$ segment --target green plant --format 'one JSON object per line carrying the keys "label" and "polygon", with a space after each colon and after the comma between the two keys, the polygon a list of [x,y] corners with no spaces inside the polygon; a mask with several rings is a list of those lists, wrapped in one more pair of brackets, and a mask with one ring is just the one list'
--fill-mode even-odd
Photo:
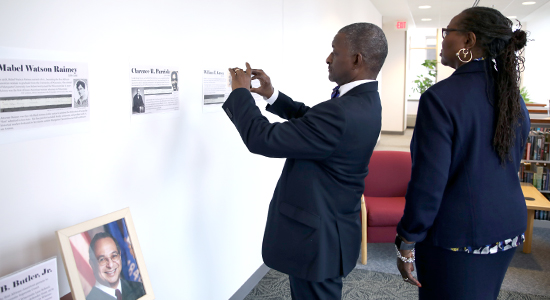
{"label": "green plant", "polygon": [[531,101],[530,102],[530,97],[528,92],[525,86],[520,89],[520,94],[522,97],[525,103],[530,103]]}
{"label": "green plant", "polygon": [[416,80],[413,82],[417,85],[412,90],[421,94],[423,93],[430,87],[435,83],[437,72],[436,65],[437,67],[437,61],[435,60],[425,60],[422,64],[422,66],[426,67],[428,70],[428,75],[426,76],[422,75],[418,75]]}

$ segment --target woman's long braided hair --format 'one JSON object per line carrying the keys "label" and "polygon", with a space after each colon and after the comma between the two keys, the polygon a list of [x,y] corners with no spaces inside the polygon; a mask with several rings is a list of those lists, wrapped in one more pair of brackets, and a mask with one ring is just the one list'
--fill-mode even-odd
{"label": "woman's long braided hair", "polygon": [[520,93],[519,89],[520,75],[524,68],[524,58],[519,55],[526,44],[527,40],[527,33],[520,29],[512,30],[513,22],[504,16],[496,9],[485,7],[473,7],[462,11],[463,17],[459,25],[462,29],[473,32],[476,36],[476,43],[483,51],[483,56],[488,66],[485,70],[492,73],[494,89],[495,109],[495,133],[493,139],[493,145],[504,166],[507,160],[512,161],[511,150],[514,144],[516,136],[515,132],[521,117]]}

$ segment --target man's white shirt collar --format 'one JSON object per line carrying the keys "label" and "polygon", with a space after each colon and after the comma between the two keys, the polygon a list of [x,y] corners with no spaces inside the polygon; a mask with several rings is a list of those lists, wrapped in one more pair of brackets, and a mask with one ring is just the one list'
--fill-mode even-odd
{"label": "man's white shirt collar", "polygon": [[368,80],[359,80],[348,83],[341,86],[340,85],[339,92],[340,92],[339,97],[343,96],[346,93],[352,89],[364,83],[373,82],[377,80],[370,80],[366,79]]}
{"label": "man's white shirt collar", "polygon": [[[339,92],[340,92],[339,97],[343,96],[346,93],[352,89],[362,84],[370,82],[376,82],[376,80],[372,80],[366,79],[368,80],[359,80],[348,83],[341,86],[340,85]],[[280,92],[276,89],[274,89],[274,91],[273,95],[269,98],[264,97],[264,100],[270,104],[273,105],[273,104],[278,97]]]}
{"label": "man's white shirt collar", "polygon": [[116,290],[117,289],[121,290],[120,291],[122,294],[121,281],[119,278],[118,286],[116,287],[118,288],[114,289],[101,284],[96,280],[95,287],[117,299],[116,296]]}

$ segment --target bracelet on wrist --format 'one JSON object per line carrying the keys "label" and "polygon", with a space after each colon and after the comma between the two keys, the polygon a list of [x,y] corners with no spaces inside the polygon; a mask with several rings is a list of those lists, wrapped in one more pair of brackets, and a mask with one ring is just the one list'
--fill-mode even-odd
{"label": "bracelet on wrist", "polygon": [[412,256],[408,258],[401,255],[400,251],[399,250],[396,245],[396,247],[397,257],[403,261],[403,262],[408,263],[413,263],[415,260],[415,250],[414,248],[411,250]]}

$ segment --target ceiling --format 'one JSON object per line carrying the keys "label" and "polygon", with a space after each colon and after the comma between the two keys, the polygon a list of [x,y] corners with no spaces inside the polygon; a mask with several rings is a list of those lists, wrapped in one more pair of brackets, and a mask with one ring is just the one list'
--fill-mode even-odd
{"label": "ceiling", "polygon": [[[370,0],[382,15],[384,23],[399,21],[407,21],[409,28],[413,27],[420,28],[437,28],[446,27],[452,18],[463,10],[470,7],[474,4],[475,0],[377,0]],[[492,7],[500,11],[506,16],[515,16],[520,21],[526,20],[527,16],[541,7],[550,0],[535,0],[535,5],[522,5],[526,0],[480,0],[477,6],[481,6]],[[420,9],[419,6],[428,5],[432,7],[428,9]],[[421,21],[425,18],[431,19],[431,21]]]}

